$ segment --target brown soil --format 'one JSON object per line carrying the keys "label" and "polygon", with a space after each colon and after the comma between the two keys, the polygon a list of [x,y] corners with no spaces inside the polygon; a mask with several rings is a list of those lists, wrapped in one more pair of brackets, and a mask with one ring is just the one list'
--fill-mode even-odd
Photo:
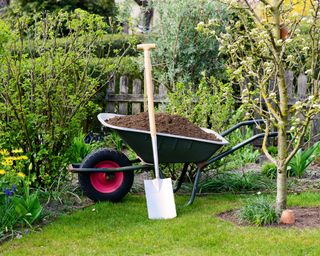
{"label": "brown soil", "polygon": [[[277,224],[266,226],[269,227],[278,227],[283,228],[294,227],[302,229],[303,228],[320,228],[320,207],[293,207],[288,209],[294,210],[293,211],[295,215],[295,222],[293,225]],[[238,217],[238,213],[237,209],[232,211],[228,211],[220,214],[217,216],[225,220],[230,221],[238,225],[244,226],[248,224],[242,223]]]}
{"label": "brown soil", "polygon": [[[155,116],[156,124],[156,128],[157,132],[162,133],[166,133],[170,134],[196,138],[208,140],[221,141],[212,134],[207,133],[189,121],[185,118],[177,115],[171,115],[164,113],[156,113]],[[149,122],[148,113],[144,112],[136,115],[131,115],[113,118],[107,121],[110,125],[141,130],[149,130]]]}

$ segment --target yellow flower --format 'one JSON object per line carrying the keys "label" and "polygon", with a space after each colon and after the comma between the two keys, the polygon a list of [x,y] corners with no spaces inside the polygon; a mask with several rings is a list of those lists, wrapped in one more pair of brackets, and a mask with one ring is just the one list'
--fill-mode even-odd
{"label": "yellow flower", "polygon": [[6,160],[1,163],[1,164],[5,166],[12,166],[13,164],[13,160],[11,159],[4,159]]}
{"label": "yellow flower", "polygon": [[7,172],[5,170],[1,169],[0,171],[0,175],[3,175]]}
{"label": "yellow flower", "polygon": [[18,172],[17,176],[24,178],[26,175],[23,173],[22,172]]}
{"label": "yellow flower", "polygon": [[28,157],[24,155],[20,156],[15,157],[14,161],[15,160],[28,160]]}
{"label": "yellow flower", "polygon": [[12,153],[23,153],[23,150],[21,149],[16,149],[12,150]]}
{"label": "yellow flower", "polygon": [[28,160],[28,157],[24,155],[23,154],[20,158],[20,160]]}
{"label": "yellow flower", "polygon": [[10,154],[9,153],[8,150],[4,149],[2,150],[0,150],[0,155],[6,156]]}

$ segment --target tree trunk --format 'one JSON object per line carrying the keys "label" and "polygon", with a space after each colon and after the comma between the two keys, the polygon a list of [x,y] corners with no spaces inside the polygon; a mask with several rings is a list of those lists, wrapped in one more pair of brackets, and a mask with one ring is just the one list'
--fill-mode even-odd
{"label": "tree trunk", "polygon": [[285,162],[279,160],[278,164],[277,179],[277,186],[276,205],[276,210],[279,214],[280,213],[286,208],[287,200],[287,165],[283,163]]}
{"label": "tree trunk", "polygon": [[[277,76],[277,85],[279,94],[279,98],[280,118],[278,121],[278,153],[277,166],[278,170],[277,175],[277,186],[276,209],[279,214],[286,208],[287,194],[287,165],[286,161],[288,154],[287,141],[287,137],[286,132],[288,124],[288,94],[286,82],[285,77],[284,64],[281,55],[281,47],[279,46],[274,47],[275,53],[275,58],[277,66],[278,71]],[[281,0],[273,0],[273,12],[274,24],[273,28],[274,37],[276,41],[281,40],[281,28],[280,19]]]}

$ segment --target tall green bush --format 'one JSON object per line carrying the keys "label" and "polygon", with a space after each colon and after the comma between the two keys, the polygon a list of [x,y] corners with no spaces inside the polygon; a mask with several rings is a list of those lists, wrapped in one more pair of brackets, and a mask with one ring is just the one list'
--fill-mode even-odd
{"label": "tall green bush", "polygon": [[[98,108],[90,101],[108,81],[107,79],[102,85],[99,77],[93,77],[94,69],[90,64],[94,56],[95,49],[106,33],[107,25],[101,16],[93,15],[81,10],[77,10],[72,13],[60,12],[43,16],[22,16],[10,20],[10,24],[1,22],[0,33],[7,35],[7,41],[1,41],[0,49],[2,49],[0,57],[1,68],[0,73],[0,146],[4,148],[22,148],[27,154],[32,167],[31,173],[35,176],[38,183],[42,185],[49,184],[58,177],[66,159],[64,155],[74,136],[78,135],[81,130],[81,125],[87,115],[87,110],[93,111]],[[69,40],[67,46],[55,43],[61,29],[66,29]],[[24,52],[26,47],[30,49],[38,49],[37,56],[32,56]],[[115,70],[122,56],[117,55],[119,60],[113,65],[111,70]],[[110,66],[106,65],[105,69],[110,71]]]}
{"label": "tall green bush", "polygon": [[218,44],[214,34],[204,34],[198,31],[196,26],[201,22],[220,17],[224,20],[227,16],[224,6],[215,1],[201,0],[196,1],[190,0],[170,0],[166,1],[156,0],[153,3],[155,9],[160,14],[154,25],[153,33],[150,34],[150,41],[156,43],[157,47],[154,53],[156,64],[154,67],[154,74],[157,80],[166,85],[169,89],[174,90],[176,82],[181,82],[188,84],[197,85],[202,76],[200,72],[206,71],[208,76],[214,75],[215,77],[220,78],[224,76],[223,60],[218,55]]}
{"label": "tall green bush", "polygon": [[198,86],[192,89],[190,84],[189,86],[183,83],[177,83],[175,91],[168,94],[169,100],[167,107],[168,112],[186,117],[192,122],[202,127],[212,128],[217,131],[223,131],[229,123],[232,116],[235,112],[235,101],[233,97],[233,90],[231,84],[219,82],[219,81],[213,77],[209,78],[203,76],[200,81]]}
{"label": "tall green bush", "polygon": [[97,14],[107,18],[112,17],[116,15],[116,8],[114,0],[94,0],[96,1],[88,0],[40,0],[16,0],[12,1],[15,6],[20,8],[23,12],[31,13],[44,11],[48,11],[52,12],[61,10],[62,9],[66,11],[73,11],[78,8],[80,8],[94,14]]}

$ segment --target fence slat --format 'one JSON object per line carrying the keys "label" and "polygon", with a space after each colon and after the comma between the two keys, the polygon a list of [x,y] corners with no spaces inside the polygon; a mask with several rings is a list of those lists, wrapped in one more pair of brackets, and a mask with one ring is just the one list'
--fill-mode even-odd
{"label": "fence slat", "polygon": [[298,76],[297,83],[297,88],[298,86],[297,90],[298,98],[301,99],[305,99],[307,94],[307,76],[302,73]]}
{"label": "fence slat", "polygon": [[168,90],[167,89],[165,86],[166,85],[160,84],[159,87],[159,93],[158,94],[160,98],[165,98],[167,95]]}
{"label": "fence slat", "polygon": [[289,101],[294,98],[294,85],[293,83],[294,79],[294,75],[293,71],[286,71],[285,73],[285,77],[287,88],[288,95]]}
{"label": "fence slat", "polygon": [[[141,91],[142,87],[141,84],[141,80],[139,79],[135,79],[133,82],[132,95],[137,95],[141,96]],[[141,103],[132,103],[132,114],[137,114],[141,112]],[[143,98],[143,95],[142,96]]]}
{"label": "fence slat", "polygon": [[[128,77],[126,76],[121,76],[120,79],[120,95],[127,95],[128,93],[128,85],[129,85],[128,81]],[[124,115],[128,114],[128,103],[126,102],[119,102],[119,114],[124,114]]]}
{"label": "fence slat", "polygon": [[114,113],[115,111],[115,104],[114,102],[110,102],[109,99],[110,95],[115,93],[115,83],[116,79],[114,76],[110,78],[110,81],[107,87],[106,99],[107,101],[107,107],[106,111],[109,113]]}

